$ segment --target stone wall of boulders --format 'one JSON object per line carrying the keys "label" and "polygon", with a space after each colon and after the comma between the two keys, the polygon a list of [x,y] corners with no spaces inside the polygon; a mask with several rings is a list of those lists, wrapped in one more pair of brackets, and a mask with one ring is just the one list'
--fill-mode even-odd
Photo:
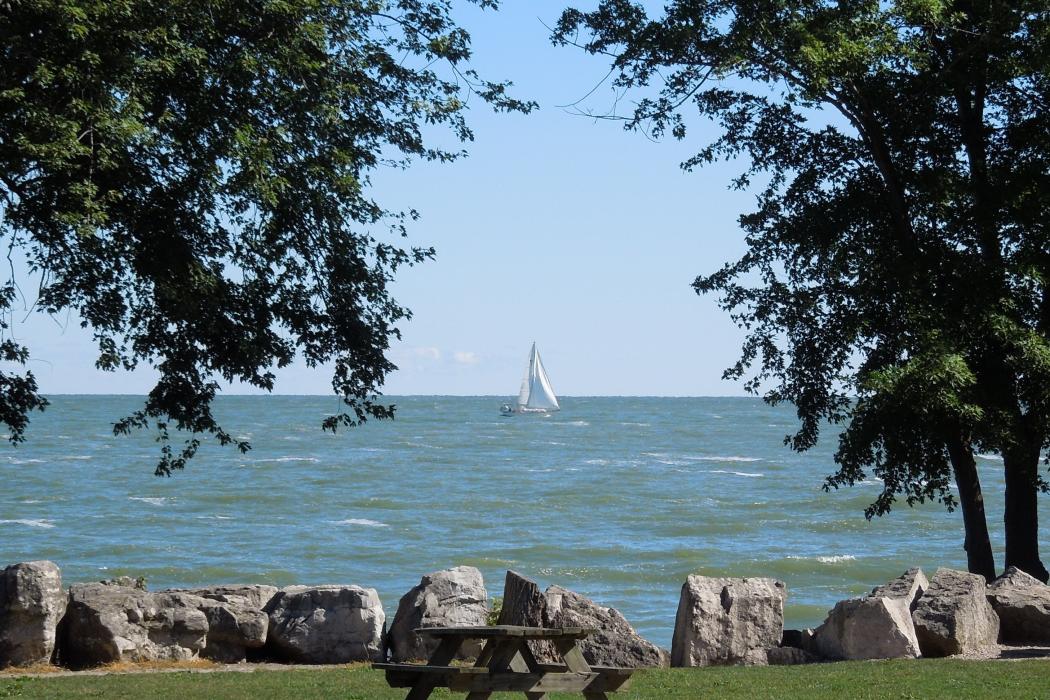
{"label": "stone wall of boulders", "polygon": [[[353,585],[296,586],[232,585],[150,592],[141,581],[129,579],[62,586],[60,568],[48,561],[18,563],[0,571],[0,668],[52,662],[77,669],[124,661],[209,659],[226,663],[261,660],[316,664],[388,659],[401,661],[425,659],[434,648],[416,629],[439,626],[481,626],[489,623],[489,597],[479,570],[465,565],[428,574],[402,597],[389,627],[376,590]],[[862,597],[837,602],[822,625],[812,630],[784,630],[785,584],[774,579],[689,576],[682,588],[670,652],[640,637],[620,612],[557,585],[541,591],[534,581],[508,570],[498,624],[588,628],[594,631],[580,646],[590,664],[627,667],[793,664],[846,659],[878,659],[979,654],[999,644],[1050,645],[1050,587],[1012,567],[987,587],[981,576],[940,568],[929,579],[916,568]],[[552,650],[537,644],[532,649],[540,660],[553,660]],[[460,658],[471,659],[480,649],[465,648]]]}
{"label": "stone wall of boulders", "polygon": [[[910,569],[897,579],[874,589],[869,595],[837,602],[822,625],[813,630],[784,630],[779,642],[774,644],[777,626],[782,624],[782,597],[776,596],[776,587],[784,585],[767,579],[719,579],[691,576],[683,589],[672,649],[672,665],[693,666],[730,663],[770,664],[820,661],[936,657],[959,655],[996,656],[1000,644],[1050,645],[1050,587],[1011,566],[1003,575],[987,586],[982,576],[940,567],[929,580],[920,569]],[[745,608],[737,609],[744,590]],[[764,661],[760,648],[765,647]]]}
{"label": "stone wall of boulders", "polygon": [[74,584],[63,590],[59,568],[49,561],[16,564],[0,571],[0,668],[52,662],[76,669],[126,661],[188,660],[206,658],[225,663],[261,659],[306,663],[340,663],[381,658],[385,616],[376,591],[356,586],[294,586],[281,589],[265,585],[237,585],[149,592],[141,582],[130,579]]}

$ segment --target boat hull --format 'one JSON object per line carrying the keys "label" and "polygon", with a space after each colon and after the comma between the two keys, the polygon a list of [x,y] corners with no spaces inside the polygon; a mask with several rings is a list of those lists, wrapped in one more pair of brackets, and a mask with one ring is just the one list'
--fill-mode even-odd
{"label": "boat hull", "polygon": [[510,416],[522,414],[542,415],[549,414],[556,412],[561,409],[556,408],[552,409],[540,408],[531,408],[519,405],[513,406],[509,404],[503,404],[500,408],[500,412],[502,416]]}

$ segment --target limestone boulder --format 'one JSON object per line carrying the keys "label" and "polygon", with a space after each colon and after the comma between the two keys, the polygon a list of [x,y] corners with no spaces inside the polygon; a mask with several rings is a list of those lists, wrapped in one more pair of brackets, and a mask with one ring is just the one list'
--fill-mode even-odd
{"label": "limestone boulder", "polygon": [[243,585],[218,585],[192,589],[185,591],[201,597],[222,602],[230,601],[247,604],[262,610],[280,590],[277,586],[261,584],[247,584]]}
{"label": "limestone boulder", "polygon": [[908,608],[902,599],[875,596],[840,601],[830,612],[825,622],[815,630],[810,649],[822,658],[836,660],[859,660],[874,659],[915,658],[920,655],[920,648]]}
{"label": "limestone boulder", "polygon": [[764,665],[768,663],[767,649],[779,648],[783,632],[783,608],[786,590],[782,582],[768,578],[720,578],[691,575],[683,586],[672,639],[671,666],[743,665]]}
{"label": "limestone boulder", "polygon": [[1017,568],[1011,566],[998,578],[989,585],[987,593],[988,600],[1000,619],[1000,641],[1007,644],[1042,645],[1050,644],[1050,587],[1042,582]]}
{"label": "limestone boulder", "polygon": [[188,593],[174,592],[150,593],[137,588],[97,583],[70,586],[67,610],[61,625],[61,654],[63,663],[74,668],[79,668],[123,661],[186,660],[196,658],[205,646],[209,626],[207,618],[200,610],[203,599]]}
{"label": "limestone boulder", "polygon": [[919,599],[929,587],[929,582],[923,571],[916,567],[907,570],[899,577],[883,585],[874,588],[869,597],[884,597],[905,602],[909,611],[915,610]]}
{"label": "limestone boulder", "polygon": [[614,608],[601,606],[583,596],[559,586],[550,586],[543,595],[546,601],[545,627],[580,627],[594,629],[593,633],[579,643],[580,648],[587,662],[593,665],[621,667],[665,667],[669,665],[669,653],[640,636],[621,613]]}
{"label": "limestone boulder", "polygon": [[975,651],[996,644],[999,633],[999,618],[987,598],[986,584],[983,577],[977,574],[942,568],[937,570],[929,583],[929,587],[918,601],[913,614],[913,618],[919,645],[924,656],[946,656]]}
{"label": "limestone boulder", "polygon": [[[417,634],[414,630],[420,627],[486,626],[489,611],[488,596],[481,572],[474,567],[459,566],[422,576],[421,582],[402,597],[387,636],[387,646],[394,661],[426,660],[437,646],[437,640]],[[461,647],[458,659],[476,658],[481,648],[480,641]]]}
{"label": "limestone boulder", "polygon": [[385,616],[378,594],[374,589],[355,586],[330,585],[313,587],[295,586],[284,588],[276,594],[265,608],[269,616],[268,647],[277,656],[299,663],[346,663],[354,661],[380,660]]}
{"label": "limestone boulder", "polygon": [[58,567],[50,561],[34,561],[21,563],[6,567],[0,574],[0,668],[8,666],[22,666],[50,661],[55,650],[57,626],[65,610],[66,596],[62,588],[61,573]]}
{"label": "limestone boulder", "polygon": [[205,647],[200,651],[203,657],[225,663],[240,662],[246,660],[250,650],[262,648],[266,643],[270,617],[264,608],[280,589],[273,586],[261,585],[240,586],[215,586],[184,591],[199,598],[198,608],[207,618],[209,627]]}
{"label": "limestone boulder", "polygon": [[841,601],[835,605],[825,622],[815,630],[807,648],[822,658],[838,660],[858,660],[904,658],[916,658],[921,654],[911,612],[930,583],[920,569],[914,567],[887,584],[877,587],[867,597]]}

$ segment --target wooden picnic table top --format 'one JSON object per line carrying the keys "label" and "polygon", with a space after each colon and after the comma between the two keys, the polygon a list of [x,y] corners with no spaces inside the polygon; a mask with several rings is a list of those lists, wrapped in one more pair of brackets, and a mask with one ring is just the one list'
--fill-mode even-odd
{"label": "wooden picnic table top", "polygon": [[528,639],[546,639],[550,640],[565,639],[582,639],[593,633],[594,629],[578,627],[547,628],[530,627],[507,625],[489,626],[428,627],[415,629],[415,633],[438,637],[460,637],[474,639],[488,639],[514,637],[522,637]]}

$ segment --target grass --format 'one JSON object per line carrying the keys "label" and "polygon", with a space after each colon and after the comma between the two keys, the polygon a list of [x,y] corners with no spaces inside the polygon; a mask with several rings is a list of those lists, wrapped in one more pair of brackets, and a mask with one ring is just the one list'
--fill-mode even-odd
{"label": "grass", "polygon": [[[968,661],[947,659],[870,662],[849,662],[788,667],[744,667],[660,670],[638,672],[630,690],[609,696],[615,700],[656,700],[674,698],[812,700],[822,698],[847,698],[851,700],[905,700],[919,698],[995,698],[1022,700],[1050,698],[1050,661]],[[202,700],[208,699],[253,700],[264,698],[367,700],[404,700],[407,690],[387,688],[383,674],[363,665],[316,669],[197,672],[173,669],[165,673],[114,673],[103,675],[0,676],[0,698],[84,698]],[[580,700],[581,695],[554,693],[551,700]],[[465,698],[438,689],[432,698]],[[520,694],[495,693],[492,700],[524,697]]]}

